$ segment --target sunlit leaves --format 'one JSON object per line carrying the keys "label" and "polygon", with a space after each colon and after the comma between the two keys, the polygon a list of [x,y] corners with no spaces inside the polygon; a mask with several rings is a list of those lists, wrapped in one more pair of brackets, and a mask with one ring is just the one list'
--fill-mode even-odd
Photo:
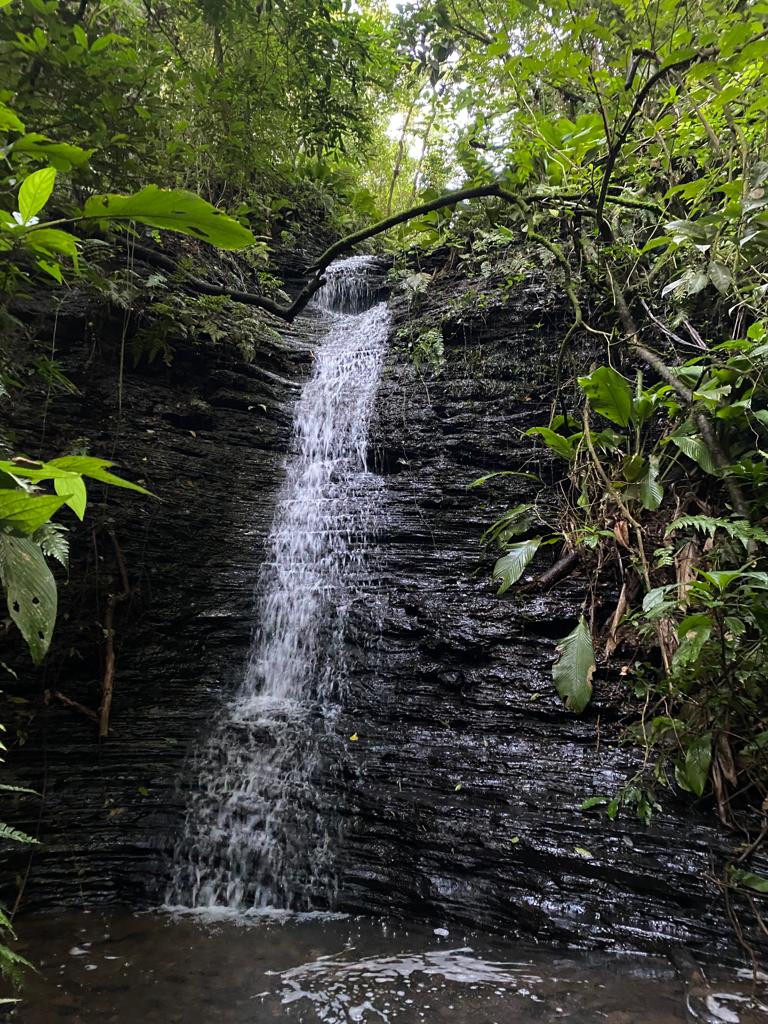
{"label": "sunlit leaves", "polygon": [[152,186],[148,186],[131,196],[111,195],[93,196],[86,202],[83,213],[86,218],[114,222],[119,221],[128,222],[133,221],[190,235],[224,249],[239,249],[255,243],[255,238],[249,230],[195,194],[184,190],[167,190]]}
{"label": "sunlit leaves", "polygon": [[22,225],[28,225],[43,208],[48,201],[52,193],[57,173],[53,167],[47,167],[34,172],[25,179],[19,190],[18,203],[20,217]]}

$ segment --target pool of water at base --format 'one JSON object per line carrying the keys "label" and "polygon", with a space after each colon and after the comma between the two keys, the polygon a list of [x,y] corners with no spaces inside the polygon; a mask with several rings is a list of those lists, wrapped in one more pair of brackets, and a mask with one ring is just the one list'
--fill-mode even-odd
{"label": "pool of water at base", "polygon": [[120,908],[33,916],[18,921],[21,952],[37,965],[39,974],[30,975],[20,1002],[4,1019],[31,1024],[266,1024],[277,1020],[292,1024],[552,1024],[665,1024],[694,1020],[718,1024],[751,1024],[768,1020],[768,976],[754,984],[746,972],[720,971],[707,984],[684,985],[669,961],[528,946],[481,933],[330,915],[258,915],[233,917],[226,914],[134,913]]}

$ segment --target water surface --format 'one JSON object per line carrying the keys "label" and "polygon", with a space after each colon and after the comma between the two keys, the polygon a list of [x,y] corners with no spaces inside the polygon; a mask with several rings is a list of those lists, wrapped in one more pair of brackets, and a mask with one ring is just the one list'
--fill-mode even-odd
{"label": "water surface", "polygon": [[[478,933],[387,924],[373,920],[316,915],[259,914],[243,917],[221,911],[216,915],[138,914],[116,910],[43,915],[18,922],[25,953],[39,965],[40,974],[28,983],[23,1004],[9,1019],[30,1024],[208,1024],[264,1024],[277,1020],[298,1024],[440,1024],[541,1024],[564,1021],[573,1024],[671,1024],[696,1019],[720,1024],[750,1024],[768,1019],[750,999],[751,984],[733,973],[710,979],[712,988],[685,988],[668,960],[580,953],[527,946]],[[758,1000],[766,1004],[765,985],[758,984]],[[696,1016],[688,1015],[687,1000]]]}

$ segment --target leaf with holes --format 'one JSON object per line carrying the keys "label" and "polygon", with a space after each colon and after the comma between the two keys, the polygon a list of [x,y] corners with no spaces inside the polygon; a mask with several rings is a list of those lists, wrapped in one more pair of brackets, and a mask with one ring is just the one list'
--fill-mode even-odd
{"label": "leaf with holes", "polygon": [[252,232],[192,192],[181,190],[166,190],[151,185],[130,196],[112,194],[93,196],[85,203],[84,216],[88,219],[95,219],[109,221],[136,221],[153,227],[175,231],[193,236],[224,249],[241,249],[256,242]]}
{"label": "leaf with holes", "polygon": [[9,534],[0,534],[0,576],[6,595],[9,613],[27,643],[34,662],[39,663],[45,655],[49,647],[56,619],[57,607],[57,595],[56,584],[39,546],[28,538],[15,537]]}
{"label": "leaf with holes", "polygon": [[47,495],[36,496],[23,491],[15,491],[7,489],[0,489],[0,525],[11,528],[23,534],[32,534],[47,522],[51,517],[68,499],[68,493],[57,496]]}
{"label": "leaf with holes", "polygon": [[498,591],[498,595],[505,593],[513,584],[519,580],[526,568],[533,558],[541,542],[540,538],[535,538],[513,545],[506,555],[499,559],[494,566],[493,579],[501,584]]}
{"label": "leaf with holes", "polygon": [[595,661],[592,635],[583,615],[574,630],[559,642],[557,649],[560,656],[552,671],[554,683],[558,693],[568,709],[576,713],[581,713],[589,703],[592,693],[592,679],[595,669]]}

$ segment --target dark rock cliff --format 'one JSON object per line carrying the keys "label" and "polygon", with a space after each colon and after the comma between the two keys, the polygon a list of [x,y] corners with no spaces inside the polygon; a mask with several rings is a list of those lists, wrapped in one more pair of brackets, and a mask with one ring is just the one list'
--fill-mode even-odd
{"label": "dark rock cliff", "polygon": [[[338,901],[344,910],[405,914],[490,927],[571,943],[649,947],[669,939],[711,952],[729,945],[729,929],[703,875],[721,863],[730,839],[689,802],[659,813],[650,829],[629,818],[607,823],[578,809],[586,796],[614,792],[638,766],[633,753],[608,745],[620,715],[615,682],[598,682],[594,704],[581,718],[567,713],[553,692],[549,671],[556,639],[568,631],[582,599],[583,581],[574,578],[554,593],[495,596],[478,537],[500,511],[539,494],[543,485],[525,476],[505,477],[483,489],[467,489],[473,478],[497,469],[548,473],[524,429],[549,406],[553,362],[566,315],[544,272],[530,273],[504,306],[479,313],[468,300],[444,332],[445,364],[440,374],[417,372],[398,344],[393,344],[382,379],[370,440],[372,466],[385,477],[379,532],[371,546],[369,594],[353,610],[349,640],[351,675],[341,733],[347,739],[337,799],[344,826]],[[29,741],[10,752],[13,779],[44,792],[42,805],[27,801],[13,820],[47,843],[32,855],[24,906],[118,900],[139,906],[158,901],[164,888],[169,850],[182,820],[183,797],[176,788],[185,756],[206,733],[212,716],[240,675],[252,629],[252,593],[290,435],[293,399],[308,369],[316,322],[308,316],[247,364],[226,342],[178,349],[170,367],[126,370],[118,409],[119,331],[105,329],[96,342],[79,319],[59,323],[58,358],[81,392],[50,403],[30,392],[15,407],[16,448],[48,456],[83,438],[90,453],[113,457],[162,498],[161,503],[116,491],[95,507],[90,528],[74,531],[73,564],[53,654],[40,674],[24,671],[9,690]],[[59,697],[97,707],[103,663],[103,602],[120,584],[113,532],[135,593],[116,615],[118,657],[111,737],[99,746],[93,721]],[[426,305],[442,315],[463,286],[448,278],[432,287]],[[30,854],[23,849],[6,862],[11,874],[25,874]],[[412,314],[405,298],[393,302],[396,329]]]}
{"label": "dark rock cliff", "polygon": [[[12,816],[14,823],[37,836],[45,843],[38,849],[14,847],[3,878],[23,875],[32,864],[24,894],[24,907],[113,899],[139,905],[157,902],[167,864],[159,852],[179,825],[184,799],[177,786],[185,756],[200,737],[242,670],[252,627],[252,591],[291,434],[293,400],[310,365],[314,323],[310,317],[264,348],[250,364],[227,339],[178,347],[172,363],[132,366],[129,351],[123,361],[122,415],[119,408],[120,323],[95,323],[91,314],[58,318],[56,341],[58,361],[81,393],[47,398],[45,388],[30,384],[11,410],[16,450],[47,457],[79,447],[113,461],[159,496],[157,501],[126,491],[93,487],[84,528],[70,514],[72,562],[68,580],[60,573],[60,613],[53,646],[42,670],[34,671],[24,653],[14,663],[20,678],[7,684],[3,720],[21,729],[26,742],[8,752],[8,772],[15,782],[33,787],[44,795],[42,802],[27,800]],[[110,737],[99,745],[93,720],[64,700],[98,709],[103,672],[106,595],[122,590],[112,536],[116,539],[133,593],[115,612],[116,675]],[[39,337],[51,332],[51,322],[44,318],[36,327]],[[16,638],[9,634],[3,646],[18,650]],[[13,900],[12,884],[5,887],[6,899]]]}
{"label": "dark rock cliff", "polygon": [[[585,797],[615,793],[640,765],[637,754],[605,743],[617,734],[625,683],[597,679],[594,704],[579,718],[566,711],[554,691],[550,673],[556,640],[572,630],[587,584],[577,577],[547,593],[510,592],[498,599],[478,539],[505,508],[547,497],[541,483],[521,475],[502,477],[484,487],[469,490],[468,483],[493,470],[532,471],[547,479],[547,459],[523,432],[532,423],[547,421],[557,350],[567,316],[544,273],[532,273],[503,307],[478,315],[461,298],[462,282],[446,280],[419,306],[444,319],[445,366],[439,374],[419,373],[394,345],[384,371],[371,438],[372,459],[386,476],[385,501],[370,572],[379,600],[359,605],[355,624],[356,662],[345,728],[360,739],[347,745],[347,824],[341,883],[342,905],[350,909],[430,913],[437,919],[487,925],[566,942],[649,948],[671,940],[712,952],[734,941],[723,907],[704,875],[722,866],[734,839],[714,824],[712,811],[681,802],[656,815],[650,828],[629,816],[613,822],[578,809]],[[395,329],[413,315],[407,300],[394,304]],[[463,324],[449,314],[448,305],[464,310]],[[552,558],[543,550],[533,568]]]}

